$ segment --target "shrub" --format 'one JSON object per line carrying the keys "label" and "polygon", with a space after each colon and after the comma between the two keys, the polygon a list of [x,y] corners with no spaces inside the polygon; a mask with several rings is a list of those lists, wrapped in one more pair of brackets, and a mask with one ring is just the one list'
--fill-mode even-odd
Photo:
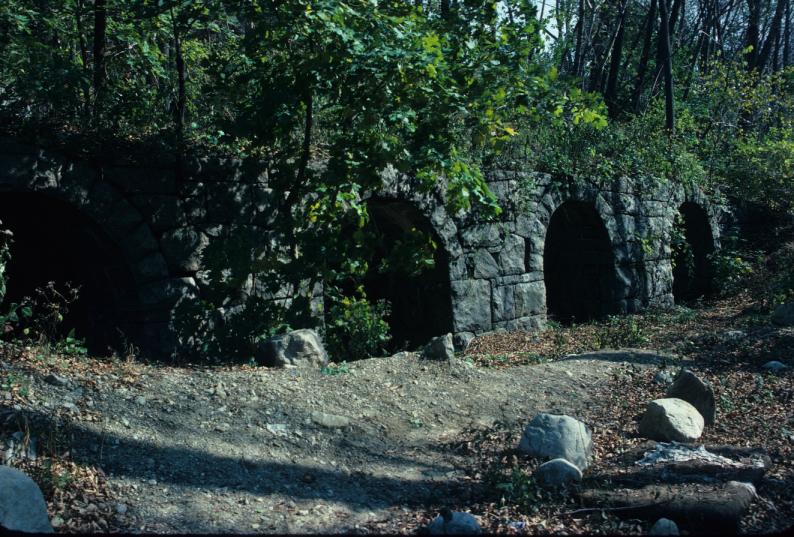
{"label": "shrub", "polygon": [[325,333],[325,342],[329,352],[334,358],[339,359],[357,360],[377,355],[386,351],[385,346],[391,338],[389,325],[384,319],[389,313],[389,306],[386,301],[380,300],[372,304],[368,302],[361,289],[362,298],[350,297],[335,297],[327,298],[326,304],[330,304],[327,310]]}

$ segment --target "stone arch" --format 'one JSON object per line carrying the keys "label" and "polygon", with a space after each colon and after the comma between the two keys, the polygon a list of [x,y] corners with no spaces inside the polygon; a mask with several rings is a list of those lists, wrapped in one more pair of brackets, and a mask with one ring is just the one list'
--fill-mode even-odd
{"label": "stone arch", "polygon": [[553,212],[546,227],[543,256],[547,306],[547,315],[553,319],[564,322],[591,320],[620,311],[619,294],[619,281],[616,265],[613,245],[608,229],[595,203],[573,199],[562,203]]}
{"label": "stone arch", "polygon": [[[370,219],[370,229],[378,239],[375,244],[375,252],[364,285],[368,298],[372,300],[385,299],[391,304],[391,310],[386,319],[390,326],[392,334],[392,349],[414,349],[427,342],[433,337],[453,331],[452,300],[449,272],[449,255],[442,240],[430,221],[414,204],[404,201],[376,197],[368,200]],[[433,255],[434,264],[418,273],[411,273],[399,267],[384,272],[379,270],[381,264],[399,242],[409,240],[412,235],[416,237],[429,237],[436,245]]]}
{"label": "stone arch", "polygon": [[[117,327],[128,341],[147,346],[141,337],[154,317],[165,317],[164,313],[157,314],[154,310],[167,308],[167,298],[163,291],[169,280],[169,273],[158,244],[144,218],[108,180],[99,177],[96,169],[41,150],[3,155],[0,171],[0,221],[17,229],[17,249],[24,249],[24,257],[17,256],[17,262],[35,263],[35,248],[57,252],[61,259],[61,268],[54,266],[47,270],[27,270],[38,277],[27,279],[27,285],[39,285],[42,278],[61,279],[67,275],[73,280],[83,279],[84,295],[76,311],[85,317],[75,324],[92,333],[77,334],[87,338],[92,351],[102,353],[107,350],[106,344],[120,344]],[[12,274],[10,300],[16,292]],[[97,320],[87,324],[86,316],[90,313]],[[48,264],[56,265],[51,258]]]}
{"label": "stone arch", "polygon": [[715,250],[715,242],[711,219],[706,210],[699,204],[692,201],[686,201],[679,206],[676,222],[676,226],[678,233],[674,234],[672,249],[673,273],[673,295],[676,302],[691,300],[708,294],[711,289],[712,272],[708,256]]}
{"label": "stone arch", "polygon": [[[434,336],[456,332],[456,308],[464,298],[454,291],[454,282],[461,277],[459,268],[463,260],[463,249],[458,237],[458,230],[455,222],[446,212],[443,195],[443,185],[430,192],[420,186],[415,179],[398,173],[389,167],[381,175],[382,183],[379,189],[364,196],[372,211],[375,221],[385,225],[393,232],[406,229],[413,225],[432,237],[437,245],[434,268],[424,283],[419,279],[409,279],[402,283],[412,291],[398,298],[403,301],[412,294],[424,292],[423,303],[427,301],[429,312],[410,319],[407,314],[410,308],[392,312],[391,324],[397,323],[397,332],[392,343],[395,347],[400,346],[401,333],[415,335],[407,338],[408,346],[418,346]],[[423,326],[419,326],[422,319],[426,321]],[[395,316],[403,316],[399,321]]]}

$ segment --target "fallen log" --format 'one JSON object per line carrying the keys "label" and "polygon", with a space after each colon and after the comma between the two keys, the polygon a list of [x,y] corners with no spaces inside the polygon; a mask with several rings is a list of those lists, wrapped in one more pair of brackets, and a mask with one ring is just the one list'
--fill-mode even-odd
{"label": "fallen log", "polygon": [[746,512],[755,495],[754,486],[744,483],[730,482],[723,485],[691,484],[651,485],[636,489],[592,489],[582,491],[579,495],[582,504],[591,509],[574,511],[569,514],[605,510],[614,511],[618,516],[654,520],[660,518],[667,518],[673,520],[683,528],[700,533],[722,533],[728,531],[735,532],[740,519]]}

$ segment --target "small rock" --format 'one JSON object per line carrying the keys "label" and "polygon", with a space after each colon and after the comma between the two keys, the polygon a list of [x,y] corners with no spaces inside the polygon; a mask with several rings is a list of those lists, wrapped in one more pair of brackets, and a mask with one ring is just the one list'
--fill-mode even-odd
{"label": "small rock", "polygon": [[762,369],[769,371],[773,373],[779,373],[789,368],[789,366],[779,361],[773,360],[766,363],[762,366]]}
{"label": "small rock", "polygon": [[289,366],[302,367],[324,367],[328,361],[328,356],[319,336],[313,329],[301,329],[267,339],[260,342],[257,349],[257,360],[265,365],[273,367],[285,367]]}
{"label": "small rock", "polygon": [[475,339],[475,335],[470,332],[462,332],[454,335],[453,339],[453,343],[456,349],[462,352],[465,352],[471,342]]}
{"label": "small rock", "polygon": [[672,373],[668,370],[661,370],[656,373],[652,381],[657,384],[668,385],[674,383],[674,378]]}
{"label": "small rock", "polygon": [[344,416],[337,415],[320,412],[312,412],[311,416],[311,420],[315,423],[322,426],[330,428],[342,428],[350,425],[350,419]]}
{"label": "small rock", "polygon": [[48,517],[47,508],[43,495],[37,484],[22,471],[6,466],[0,466],[0,526],[7,530],[22,532],[52,533],[53,529]]}
{"label": "small rock", "polygon": [[[742,339],[746,337],[746,332],[739,330],[730,330],[725,333],[725,339],[729,341],[737,341]],[[666,520],[665,518],[660,520]]]}
{"label": "small rock", "polygon": [[675,398],[665,398],[649,402],[646,410],[639,424],[638,428],[640,435],[654,440],[665,441],[690,442],[697,440],[702,434],[704,423],[703,417],[694,406],[683,400]]}
{"label": "small rock", "polygon": [[280,436],[287,436],[288,428],[287,424],[271,423],[266,424],[266,429],[272,434]]}
{"label": "small rock", "polygon": [[569,416],[542,413],[535,416],[526,427],[519,444],[518,449],[521,453],[536,457],[563,458],[574,464],[581,470],[587,468],[593,448],[591,431],[585,424]]}
{"label": "small rock", "polygon": [[577,466],[562,458],[557,458],[542,464],[536,469],[535,474],[539,483],[546,486],[555,487],[566,485],[572,482],[579,482],[582,478],[582,472]]}
{"label": "small rock", "polygon": [[44,379],[45,382],[54,386],[58,386],[60,387],[68,385],[68,381],[66,378],[53,374],[48,374]]}
{"label": "small rock", "polygon": [[679,535],[679,531],[678,527],[675,522],[666,518],[659,518],[654,524],[649,531],[649,535],[672,535],[676,536]]}
{"label": "small rock", "polygon": [[686,369],[682,369],[676,377],[674,383],[667,391],[666,398],[675,398],[683,400],[691,404],[703,417],[705,425],[713,425],[715,420],[716,412],[716,403],[713,391],[710,385],[699,378],[693,373]]}
{"label": "small rock", "polygon": [[115,509],[118,514],[123,515],[127,513],[128,509],[127,505],[123,503],[118,503]]}
{"label": "small rock", "polygon": [[480,534],[482,530],[475,517],[469,513],[445,510],[431,522],[428,528],[430,535],[463,535]]}
{"label": "small rock", "polygon": [[70,402],[65,402],[61,404],[61,408],[62,407],[68,410],[73,413],[78,414],[80,413],[79,409],[74,403]]}
{"label": "small rock", "polygon": [[147,399],[143,396],[137,396],[134,401],[135,401],[136,404],[143,406],[147,404]]}
{"label": "small rock", "polygon": [[435,337],[429,341],[423,350],[422,357],[426,359],[433,360],[449,361],[454,359],[454,347],[451,333],[449,333],[444,336]]}

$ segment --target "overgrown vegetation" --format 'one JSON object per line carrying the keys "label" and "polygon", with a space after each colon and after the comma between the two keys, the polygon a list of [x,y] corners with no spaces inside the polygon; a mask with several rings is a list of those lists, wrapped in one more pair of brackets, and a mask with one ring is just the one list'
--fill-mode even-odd
{"label": "overgrown vegetation", "polygon": [[[202,295],[182,304],[179,319],[183,345],[199,354],[248,360],[255,341],[287,327],[308,326],[323,316],[334,346],[345,355],[376,352],[384,342],[383,305],[363,306],[367,298],[359,289],[371,267],[371,242],[364,231],[370,218],[360,194],[380,186],[385,170],[410,176],[427,190],[443,183],[451,212],[479,209],[485,218],[500,211],[483,178],[488,167],[517,166],[563,175],[607,180],[624,174],[697,185],[715,196],[729,196],[779,212],[794,212],[794,166],[790,0],[688,3],[678,0],[558,2],[552,7],[527,0],[352,1],[182,0],[8,0],[0,6],[0,116],[5,133],[42,143],[66,145],[95,159],[157,155],[172,162],[180,183],[188,155],[207,153],[239,156],[263,168],[279,198],[270,251],[255,251],[254,238],[243,229],[229,229],[206,254],[207,278]],[[353,312],[332,300],[324,313],[311,308],[316,294],[344,297],[358,308]],[[287,293],[293,300],[241,300],[250,281],[264,297]],[[745,269],[740,261],[722,258],[725,281]],[[362,348],[344,348],[352,334],[365,334]]]}

